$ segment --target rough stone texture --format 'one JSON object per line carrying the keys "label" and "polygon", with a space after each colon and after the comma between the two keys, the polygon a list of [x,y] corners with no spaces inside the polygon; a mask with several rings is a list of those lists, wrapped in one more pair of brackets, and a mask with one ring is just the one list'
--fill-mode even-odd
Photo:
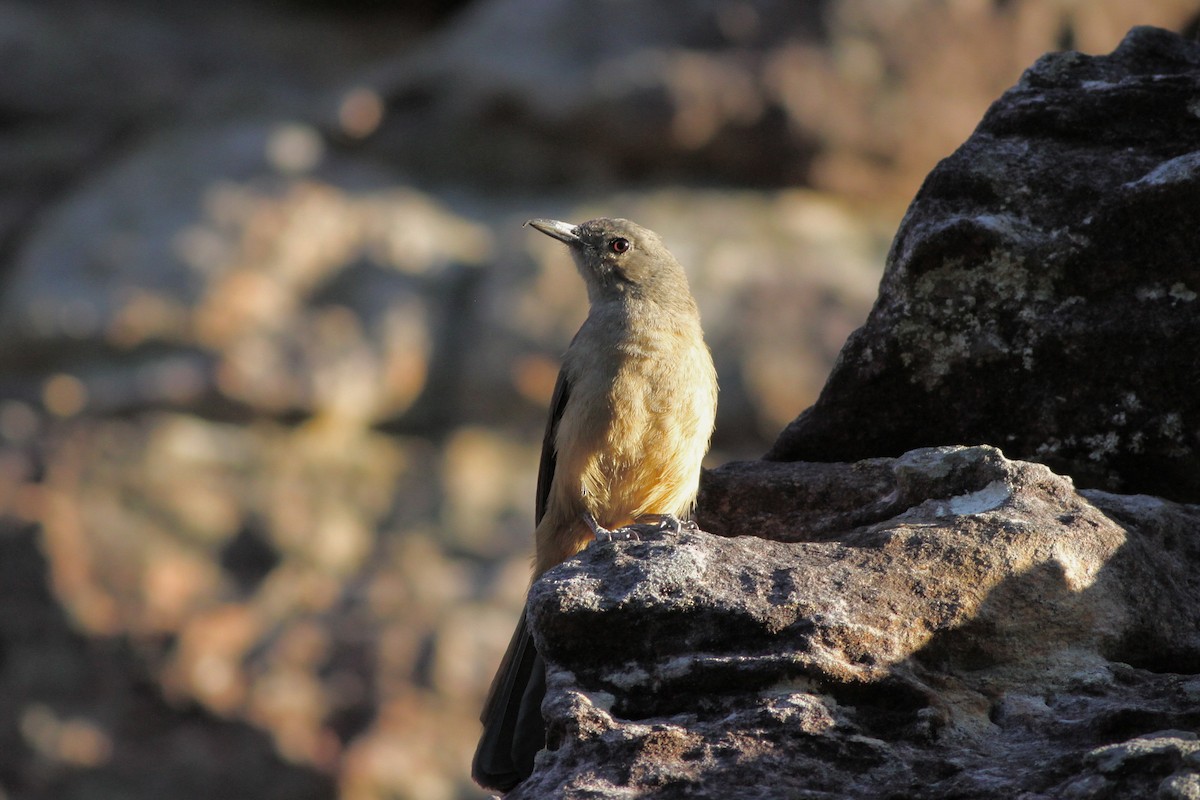
{"label": "rough stone texture", "polygon": [[[991,447],[927,449],[853,465],[734,464],[707,478],[705,526],[725,536],[696,533],[594,547],[539,580],[530,598],[535,634],[550,666],[546,705],[554,749],[539,755],[535,775],[508,797],[777,797],[984,798],[1149,797],[1158,786],[1183,798],[1200,773],[1195,730],[1200,724],[1200,538],[1200,508],[1150,498],[1075,491],[1071,481],[1038,464],[1009,461]],[[738,496],[755,472],[762,490],[751,499],[764,514],[793,520],[781,542],[758,538],[774,532],[719,498]],[[791,486],[817,482],[840,491],[793,500]],[[849,504],[866,510],[847,516]]]}
{"label": "rough stone texture", "polygon": [[1072,476],[1082,486],[1200,501],[1200,316],[1197,312],[1200,190],[1200,45],[1159,29],[1134,29],[1111,55],[1091,57],[1071,52],[1044,56],[991,108],[970,139],[930,174],[903,221],[893,244],[877,302],[865,326],[851,336],[818,402],[787,428],[766,457],[776,460],[852,461],[931,445],[989,443]]}

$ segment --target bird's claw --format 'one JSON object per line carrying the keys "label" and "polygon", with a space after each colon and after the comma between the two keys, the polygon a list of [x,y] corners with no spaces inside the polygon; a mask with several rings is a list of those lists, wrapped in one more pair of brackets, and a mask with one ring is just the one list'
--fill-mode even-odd
{"label": "bird's claw", "polygon": [[590,513],[584,513],[583,518],[597,541],[641,541],[644,534],[667,532],[677,535],[685,531],[696,531],[699,527],[691,520],[682,520],[671,514],[648,514],[637,517],[633,524],[610,530],[600,525]]}
{"label": "bird's claw", "polygon": [[640,541],[640,535],[630,526],[624,526],[620,528],[610,530],[600,525],[590,513],[584,513],[583,518],[597,541],[615,541],[619,540],[630,541]]}
{"label": "bird's claw", "polygon": [[607,535],[606,541],[632,541],[641,542],[641,536],[635,526],[621,526],[623,527],[604,531]]}
{"label": "bird's claw", "polygon": [[682,520],[672,514],[648,514],[637,517],[635,523],[641,526],[654,526],[658,531],[667,532],[678,535],[685,531],[694,532],[700,529],[693,520]]}

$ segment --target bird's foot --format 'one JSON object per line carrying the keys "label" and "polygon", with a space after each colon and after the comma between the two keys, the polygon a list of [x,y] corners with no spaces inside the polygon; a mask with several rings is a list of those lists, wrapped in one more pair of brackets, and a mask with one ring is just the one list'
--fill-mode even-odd
{"label": "bird's foot", "polygon": [[585,512],[582,517],[597,541],[640,541],[641,537],[634,526],[626,526],[610,530],[600,525],[590,513]]}
{"label": "bird's foot", "polygon": [[636,517],[635,522],[638,526],[653,526],[657,531],[670,532],[677,535],[685,531],[693,532],[699,530],[698,526],[693,520],[682,520],[672,514],[647,514]]}
{"label": "bird's foot", "polygon": [[698,526],[690,520],[684,521],[671,514],[648,514],[637,517],[633,524],[610,530],[600,525],[590,513],[584,513],[583,518],[597,541],[641,541],[642,535],[666,532],[670,532],[677,535],[684,531],[698,531]]}

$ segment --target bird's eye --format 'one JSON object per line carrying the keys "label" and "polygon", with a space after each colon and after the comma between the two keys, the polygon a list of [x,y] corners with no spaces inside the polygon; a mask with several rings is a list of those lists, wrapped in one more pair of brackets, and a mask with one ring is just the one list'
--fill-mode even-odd
{"label": "bird's eye", "polygon": [[615,238],[610,243],[610,249],[616,253],[625,253],[630,247],[630,242],[624,238]]}

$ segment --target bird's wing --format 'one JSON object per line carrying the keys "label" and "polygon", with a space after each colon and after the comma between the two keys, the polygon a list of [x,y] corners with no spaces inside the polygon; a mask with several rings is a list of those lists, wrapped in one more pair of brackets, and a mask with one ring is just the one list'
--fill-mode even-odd
{"label": "bird's wing", "polygon": [[556,466],[556,436],[559,423],[570,394],[570,384],[564,367],[559,373],[551,401],[549,415],[543,440],[537,485],[535,511],[535,525],[540,523],[545,513]]}

